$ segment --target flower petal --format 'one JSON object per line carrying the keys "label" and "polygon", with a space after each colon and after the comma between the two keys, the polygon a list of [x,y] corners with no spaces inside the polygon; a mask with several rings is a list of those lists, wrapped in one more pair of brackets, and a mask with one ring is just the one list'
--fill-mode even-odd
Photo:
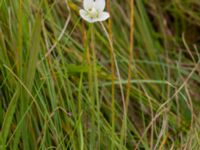
{"label": "flower petal", "polygon": [[83,0],[83,8],[86,10],[91,9],[94,5],[94,0]]}
{"label": "flower petal", "polygon": [[81,17],[85,20],[90,23],[93,23],[98,21],[97,18],[91,18],[87,15],[87,11],[86,11],[82,9],[79,11]]}
{"label": "flower petal", "polygon": [[103,12],[99,15],[98,20],[99,21],[104,21],[110,17],[110,14],[107,12]]}
{"label": "flower petal", "polygon": [[97,0],[94,2],[94,6],[98,11],[102,12],[104,10],[105,6],[105,0]]}

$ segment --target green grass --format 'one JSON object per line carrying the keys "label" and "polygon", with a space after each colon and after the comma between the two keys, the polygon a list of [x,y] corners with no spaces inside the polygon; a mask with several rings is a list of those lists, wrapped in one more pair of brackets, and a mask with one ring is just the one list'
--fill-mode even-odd
{"label": "green grass", "polygon": [[107,9],[111,14],[111,18],[107,21],[100,23],[90,24],[81,19],[78,13],[79,9],[82,5],[80,1],[60,0],[53,1],[47,0],[0,0],[0,150],[10,149],[14,150],[21,149],[27,150],[38,149],[81,149],[109,149],[113,150],[134,149],[156,150],[171,149],[185,149],[198,150],[200,146],[200,75],[199,65],[200,61],[200,15],[199,11],[200,5],[199,0],[171,0],[167,1],[157,0],[135,0],[134,4],[129,0],[125,2],[119,0],[113,1],[107,0]]}

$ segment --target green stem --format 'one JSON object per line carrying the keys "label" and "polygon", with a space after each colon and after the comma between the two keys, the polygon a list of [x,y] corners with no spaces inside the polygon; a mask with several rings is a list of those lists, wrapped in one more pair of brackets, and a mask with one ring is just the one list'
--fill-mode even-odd
{"label": "green stem", "polygon": [[[98,76],[97,71],[97,64],[96,53],[94,44],[95,40],[94,33],[94,27],[95,26],[91,25],[91,46],[92,50],[93,64],[93,76],[94,84],[95,98],[94,96],[96,103],[96,109],[95,109],[97,112],[97,126],[98,140],[99,145],[100,143],[100,107],[99,92]],[[99,147],[100,149],[100,144]]]}
{"label": "green stem", "polygon": [[[93,44],[90,40],[91,40],[92,36],[93,28],[93,24],[90,24],[89,27],[89,31],[87,37],[87,61],[89,68],[88,72],[89,88],[89,94],[90,102],[89,102],[91,105],[91,111],[93,112],[96,111],[95,108],[95,98],[94,87],[95,89],[94,85],[93,66],[93,60],[92,62],[91,57],[93,57],[93,51],[91,55],[90,50],[90,45]],[[95,145],[97,144],[95,144],[96,140],[95,142],[96,137],[95,136],[96,132],[95,123],[95,115],[92,113],[91,118],[91,125],[90,140],[91,144],[90,142],[90,148],[91,150],[94,149]]]}
{"label": "green stem", "polygon": [[125,97],[123,89],[122,78],[119,70],[119,66],[118,65],[116,56],[114,50],[113,44],[109,36],[109,34],[106,29],[104,25],[103,24],[102,22],[101,25],[107,37],[111,48],[111,52],[113,56],[114,64],[116,69],[117,77],[119,82],[119,86],[122,100],[123,108],[123,121],[121,132],[121,140],[123,144],[123,140],[126,135],[126,121],[124,121],[125,120],[127,119],[126,114],[126,104]]}

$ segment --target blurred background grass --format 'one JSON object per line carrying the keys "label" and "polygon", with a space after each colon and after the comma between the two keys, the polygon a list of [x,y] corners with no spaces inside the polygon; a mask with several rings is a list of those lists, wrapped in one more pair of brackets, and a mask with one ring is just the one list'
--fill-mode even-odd
{"label": "blurred background grass", "polygon": [[121,1],[117,0],[107,0],[107,10],[111,13],[111,18],[102,24],[98,23],[91,25],[81,19],[78,12],[82,5],[81,1],[59,0],[0,0],[0,149],[85,149],[160,149],[193,149],[198,150],[200,146],[200,121],[199,117],[200,103],[200,71],[199,64],[200,56],[199,52],[200,46],[200,0],[134,0]]}

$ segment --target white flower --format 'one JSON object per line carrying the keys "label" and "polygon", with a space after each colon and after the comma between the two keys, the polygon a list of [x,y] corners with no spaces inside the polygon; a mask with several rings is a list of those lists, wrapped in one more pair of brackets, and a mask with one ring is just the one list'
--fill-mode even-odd
{"label": "white flower", "polygon": [[104,21],[110,17],[109,13],[104,11],[105,5],[105,0],[83,0],[83,8],[85,9],[80,9],[80,11],[79,12],[81,17],[85,20],[91,23],[93,23],[99,21]]}

